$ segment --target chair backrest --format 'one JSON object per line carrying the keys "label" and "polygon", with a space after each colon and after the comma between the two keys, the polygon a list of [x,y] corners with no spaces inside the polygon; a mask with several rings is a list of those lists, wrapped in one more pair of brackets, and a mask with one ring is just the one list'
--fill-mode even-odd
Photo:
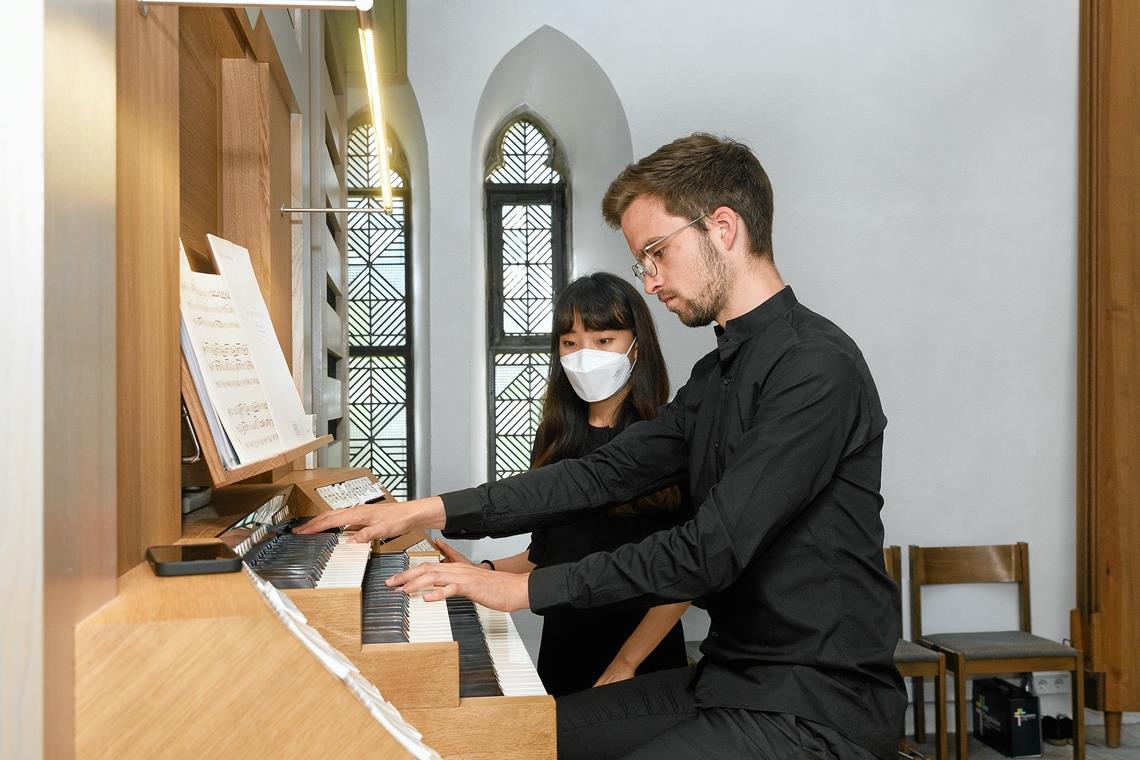
{"label": "chair backrest", "polygon": [[897,545],[893,545],[883,547],[885,568],[889,576],[894,582],[896,586],[896,600],[899,610],[898,617],[900,636],[903,629],[902,627],[903,617],[901,601],[901,578],[902,572],[901,551],[901,547]]}
{"label": "chair backrest", "polygon": [[1002,545],[944,547],[922,547],[911,545],[909,551],[911,610],[911,633],[916,639],[922,635],[921,605],[921,589],[926,585],[981,583],[1018,583],[1018,590],[1020,631],[1031,632],[1028,544],[1021,542],[1016,544]]}

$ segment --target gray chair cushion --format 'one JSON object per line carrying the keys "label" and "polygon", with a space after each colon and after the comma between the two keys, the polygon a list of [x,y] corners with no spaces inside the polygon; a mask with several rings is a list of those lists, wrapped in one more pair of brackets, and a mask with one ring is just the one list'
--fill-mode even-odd
{"label": "gray chair cushion", "polygon": [[937,653],[927,648],[910,641],[900,639],[896,646],[894,657],[895,663],[906,663],[929,662],[937,663],[939,657]]}
{"label": "gray chair cushion", "polygon": [[962,654],[971,660],[978,660],[1035,657],[1075,657],[1076,650],[1055,641],[1020,631],[1003,631],[999,632],[949,633],[922,636],[921,641],[933,645],[937,648]]}

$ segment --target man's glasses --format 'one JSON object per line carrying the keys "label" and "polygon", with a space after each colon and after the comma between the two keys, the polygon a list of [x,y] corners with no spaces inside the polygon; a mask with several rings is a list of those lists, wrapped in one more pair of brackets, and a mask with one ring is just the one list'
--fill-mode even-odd
{"label": "man's glasses", "polygon": [[702,214],[696,218],[670,233],[652,242],[641,249],[635,255],[635,262],[632,266],[633,273],[639,280],[644,281],[645,277],[654,277],[657,273],[656,259],[661,257],[661,248],[671,239],[689,227],[701,221],[713,212],[709,211]]}

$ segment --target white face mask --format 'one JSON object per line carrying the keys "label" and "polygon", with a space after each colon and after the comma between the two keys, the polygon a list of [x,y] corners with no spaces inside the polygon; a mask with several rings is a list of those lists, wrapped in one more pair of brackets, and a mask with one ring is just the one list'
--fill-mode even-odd
{"label": "white face mask", "polygon": [[633,367],[628,358],[628,354],[636,343],[636,337],[624,354],[614,352],[591,349],[583,349],[561,357],[560,362],[575,392],[584,400],[588,402],[600,401],[610,397],[623,388],[630,378]]}

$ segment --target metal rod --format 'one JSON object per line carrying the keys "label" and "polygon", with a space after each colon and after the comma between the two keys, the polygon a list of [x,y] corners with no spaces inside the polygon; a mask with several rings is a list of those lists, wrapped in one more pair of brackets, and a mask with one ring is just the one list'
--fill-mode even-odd
{"label": "metal rod", "polygon": [[181,459],[183,465],[187,465],[194,464],[200,461],[202,457],[202,450],[199,442],[192,422],[189,416],[188,409],[183,401],[181,408],[182,419],[189,431],[196,452],[191,456],[183,455]]}
{"label": "metal rod", "polygon": [[360,4],[355,0],[138,0],[140,9],[150,5],[163,6],[196,7],[246,7],[279,8],[314,10],[360,10]]}
{"label": "metal rod", "polygon": [[392,212],[381,207],[341,208],[289,208],[282,206],[280,210],[281,215],[285,215],[291,213],[381,213],[391,215]]}

